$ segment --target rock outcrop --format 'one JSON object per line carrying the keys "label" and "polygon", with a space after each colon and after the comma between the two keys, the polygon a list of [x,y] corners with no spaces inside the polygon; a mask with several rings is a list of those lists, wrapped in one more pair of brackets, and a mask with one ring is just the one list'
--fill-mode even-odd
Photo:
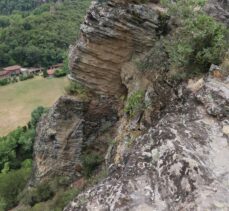
{"label": "rock outcrop", "polygon": [[148,5],[132,3],[130,2],[139,2],[137,1],[108,1],[104,3],[93,2],[89,10],[84,22],[81,27],[81,36],[76,45],[71,47],[70,57],[71,77],[100,94],[120,96],[126,91],[124,85],[123,87],[120,75],[122,66],[131,59],[132,55],[136,52],[142,52],[144,48],[152,47],[159,38],[159,36],[165,29],[164,25],[166,24],[163,9],[152,3],[146,4]]}
{"label": "rock outcrop", "polygon": [[83,132],[83,128],[84,103],[78,101],[73,98],[67,97],[61,97],[45,116],[41,120],[37,128],[37,135],[34,146],[34,163],[33,176],[31,182],[33,185],[41,181],[54,176],[66,176],[71,177],[76,176],[77,172],[77,166],[80,165],[80,157],[84,136]]}
{"label": "rock outcrop", "polygon": [[[84,102],[72,97],[62,97],[42,119],[38,126],[34,149],[34,173],[31,180],[31,185],[35,185],[51,177],[60,176],[67,176],[77,180],[74,184],[82,182],[82,165],[80,157],[83,153],[92,148],[104,156],[109,176],[93,187],[89,187],[79,195],[66,207],[64,211],[85,210],[91,211],[136,210],[156,210],[160,211],[195,210],[229,210],[229,103],[229,79],[216,79],[209,76],[196,82],[184,83],[177,88],[167,79],[168,65],[167,55],[160,39],[169,32],[168,18],[164,9],[159,6],[157,0],[146,1],[132,0],[112,0],[93,2],[81,27],[81,36],[76,45],[71,47],[70,56],[71,79],[81,83],[93,92],[90,101]],[[123,111],[123,101],[140,89],[143,94],[143,105],[134,116],[127,118]],[[150,71],[139,71],[137,59],[147,58],[150,53],[152,66]],[[218,10],[218,6],[224,11],[220,17],[214,16],[214,12],[210,12],[213,16],[227,24],[227,7],[219,2],[214,4],[210,2],[208,6],[212,4]],[[108,146],[108,141],[111,137],[111,129],[113,134],[112,139],[116,144]],[[108,128],[108,136],[105,135]]]}
{"label": "rock outcrop", "polygon": [[208,78],[202,84],[199,88],[192,91],[184,87],[180,87],[179,92],[181,98],[177,97],[166,109],[166,115],[160,119],[155,127],[149,129],[144,135],[140,136],[133,141],[131,147],[124,154],[123,161],[117,164],[110,165],[109,170],[109,177],[98,185],[81,194],[65,208],[65,211],[82,210],[94,211],[111,210],[168,210],[172,211],[181,210],[229,210],[229,148],[228,144],[229,140],[229,136],[225,132],[224,128],[229,126],[229,85],[228,81],[221,82],[214,79]]}
{"label": "rock outcrop", "polygon": [[101,131],[108,129],[117,121],[117,112],[113,101],[109,103],[109,100],[105,99],[95,99],[89,102],[85,102],[73,97],[64,96],[60,98],[50,110],[42,118],[37,128],[37,134],[34,146],[34,159],[33,174],[30,181],[30,186],[35,186],[40,183],[51,178],[62,176],[68,177],[72,180],[81,177],[82,165],[81,157],[83,152],[91,143],[95,144],[101,154],[103,154],[106,149],[106,145],[101,141]]}

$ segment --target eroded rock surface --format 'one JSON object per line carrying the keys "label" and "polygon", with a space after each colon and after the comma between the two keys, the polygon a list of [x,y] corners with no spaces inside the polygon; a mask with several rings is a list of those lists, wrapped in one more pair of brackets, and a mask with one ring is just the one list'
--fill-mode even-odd
{"label": "eroded rock surface", "polygon": [[82,176],[81,156],[84,149],[85,150],[93,143],[96,149],[102,154],[106,149],[106,145],[100,140],[101,132],[110,128],[117,120],[117,112],[113,101],[109,103],[109,99],[98,99],[96,98],[89,102],[84,102],[73,97],[64,96],[59,99],[49,111],[48,113],[43,116],[37,128],[37,134],[34,146],[34,159],[33,174],[30,183],[31,186],[35,186],[45,180],[59,176],[66,176],[72,179],[78,178]]}
{"label": "eroded rock surface", "polygon": [[49,178],[53,176],[61,176],[63,175],[71,177],[75,176],[77,167],[80,163],[80,158],[83,141],[83,118],[85,106],[83,102],[80,102],[70,97],[61,97],[50,110],[42,119],[39,123],[37,130],[37,135],[34,146],[34,165],[32,181],[31,182],[33,185],[42,180]]}
{"label": "eroded rock surface", "polygon": [[[155,127],[151,128],[143,135],[139,137],[133,142],[131,147],[124,153],[123,162],[111,165],[109,169],[109,177],[98,185],[88,190],[81,194],[65,208],[65,211],[82,210],[96,211],[109,210],[175,210],[220,210],[224,211],[229,210],[229,147],[228,145],[229,137],[223,133],[223,128],[228,125],[229,87],[229,83],[208,78],[198,90],[193,92],[184,88],[180,88],[180,95],[183,99],[177,98],[166,109],[166,115],[160,119]],[[215,110],[208,108],[218,108]]]}
{"label": "eroded rock surface", "polygon": [[81,36],[76,45],[71,47],[70,58],[71,76],[75,79],[98,93],[109,95],[121,95],[125,90],[122,84],[120,75],[121,69],[124,63],[130,60],[134,52],[138,52],[148,47],[152,47],[164,29],[165,19],[162,19],[163,9],[158,6],[156,6],[152,3],[145,4],[135,4],[139,1],[108,1],[102,4],[94,2],[89,10],[84,22],[81,27]]}

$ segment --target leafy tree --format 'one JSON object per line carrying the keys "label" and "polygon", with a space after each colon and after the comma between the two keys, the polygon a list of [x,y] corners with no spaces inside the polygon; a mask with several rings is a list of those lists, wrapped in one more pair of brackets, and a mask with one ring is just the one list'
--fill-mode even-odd
{"label": "leafy tree", "polygon": [[[35,129],[38,122],[41,116],[46,110],[44,107],[39,107],[33,111],[31,115],[30,127],[20,127],[10,133],[4,137],[0,137],[0,199],[0,210],[7,210],[17,205],[18,201],[17,197],[19,193],[23,190],[26,184],[31,172],[32,162],[32,150],[34,141],[35,133]],[[39,189],[39,197],[46,200],[46,197],[49,197],[48,193],[43,186]]]}
{"label": "leafy tree", "polygon": [[18,202],[17,197],[19,193],[23,190],[29,178],[31,171],[31,167],[27,168],[22,168],[18,170],[14,170],[7,173],[8,174],[1,173],[0,176],[0,210],[8,210],[16,205],[17,205]]}
{"label": "leafy tree", "polygon": [[5,172],[12,169],[17,169],[21,167],[24,160],[33,158],[32,157],[32,150],[35,134],[35,129],[38,122],[41,116],[46,110],[44,107],[39,107],[33,111],[31,115],[30,127],[19,127],[15,130],[11,132],[6,136],[4,137],[0,137],[0,171],[4,171]]}
{"label": "leafy tree", "polygon": [[33,128],[36,128],[36,126],[42,115],[44,113],[48,110],[47,109],[41,106],[38,107],[34,110],[33,111],[31,114],[31,119],[30,123]]}
{"label": "leafy tree", "polygon": [[57,69],[54,74],[55,77],[61,77],[66,76],[67,72],[66,72],[62,69]]}

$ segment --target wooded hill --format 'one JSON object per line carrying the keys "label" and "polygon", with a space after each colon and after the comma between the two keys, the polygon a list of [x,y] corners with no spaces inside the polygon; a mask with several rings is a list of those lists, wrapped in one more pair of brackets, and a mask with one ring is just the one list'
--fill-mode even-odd
{"label": "wooded hill", "polygon": [[44,1],[31,0],[21,0],[17,1],[9,0],[0,0],[0,56],[0,67],[8,66],[15,64],[19,64],[23,66],[48,66],[62,61],[70,44],[76,40],[80,25],[90,2],[90,0],[81,0],[79,1],[75,0],[55,1]]}

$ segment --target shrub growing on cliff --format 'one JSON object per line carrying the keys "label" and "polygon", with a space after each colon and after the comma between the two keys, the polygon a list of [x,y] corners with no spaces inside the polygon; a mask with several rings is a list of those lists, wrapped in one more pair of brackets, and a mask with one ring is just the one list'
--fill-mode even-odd
{"label": "shrub growing on cliff", "polygon": [[145,106],[144,101],[144,92],[142,91],[137,91],[133,93],[127,100],[126,105],[124,109],[125,112],[131,116],[133,116],[139,112],[143,109],[144,109]]}
{"label": "shrub growing on cliff", "polygon": [[35,188],[30,190],[28,190],[19,197],[23,203],[28,205],[33,206],[37,203],[41,202],[46,201],[51,198],[54,194],[54,193],[49,183],[50,182],[44,182],[40,184]]}
{"label": "shrub growing on cliff", "polygon": [[37,108],[33,110],[31,114],[31,118],[30,125],[34,128],[36,128],[36,126],[40,119],[43,113],[44,114],[47,110],[47,108],[45,108],[42,106],[38,106]]}
{"label": "shrub growing on cliff", "polygon": [[91,153],[83,155],[82,158],[83,167],[85,176],[88,177],[90,177],[91,176],[93,171],[100,165],[103,160],[102,156],[101,156],[95,152],[91,152]]}
{"label": "shrub growing on cliff", "polygon": [[163,71],[167,71],[169,69],[168,64],[168,56],[164,46],[162,42],[160,41],[161,42],[156,42],[153,48],[142,58],[135,61],[135,63],[139,71],[140,70],[142,72],[159,70]]}
{"label": "shrub growing on cliff", "polygon": [[5,174],[3,173],[0,174],[0,210],[8,210],[18,204],[17,196],[24,188],[26,184],[31,172],[31,168],[29,167],[25,167],[18,170],[11,171]]}
{"label": "shrub growing on cliff", "polygon": [[84,86],[77,82],[75,82],[71,81],[68,86],[65,87],[65,90],[67,94],[72,95],[77,95],[82,97],[86,97],[87,93],[87,91],[84,87]]}
{"label": "shrub growing on cliff", "polygon": [[197,69],[201,72],[207,71],[212,63],[217,64],[221,62],[223,57],[226,52],[227,48],[226,36],[227,32],[226,28],[222,25],[218,23],[210,17],[206,15],[202,14],[190,20],[186,20],[186,24],[180,31],[177,39],[175,39],[167,45],[167,49],[169,53],[171,64],[177,67],[183,67],[191,72],[191,69]]}
{"label": "shrub growing on cliff", "polygon": [[174,34],[165,41],[165,46],[169,56],[170,60],[171,67],[174,69],[180,69],[184,70],[187,75],[205,72],[207,71],[212,63],[216,64],[220,64],[228,47],[227,39],[228,31],[225,26],[220,23],[216,21],[205,13],[202,8],[205,2],[204,0],[179,0],[173,3],[163,0],[164,4],[169,7],[169,11],[170,15],[176,18],[178,26]]}

